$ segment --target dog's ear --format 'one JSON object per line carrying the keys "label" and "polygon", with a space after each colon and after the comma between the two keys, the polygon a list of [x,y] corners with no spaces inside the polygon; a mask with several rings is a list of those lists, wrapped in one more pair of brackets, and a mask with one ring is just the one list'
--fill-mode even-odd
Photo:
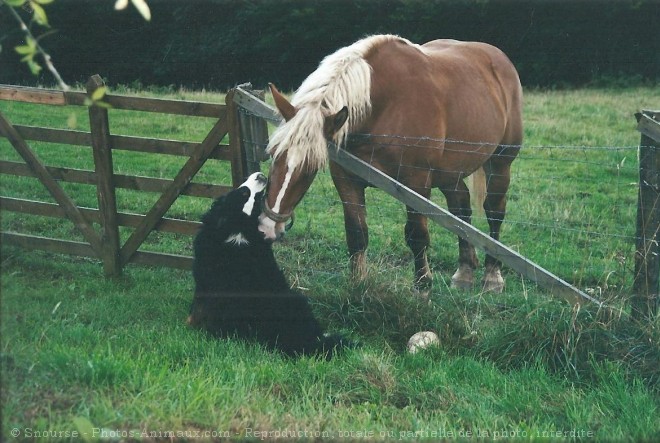
{"label": "dog's ear", "polygon": [[238,208],[242,209],[243,205],[247,202],[251,194],[251,190],[245,186],[241,186],[228,194],[227,197],[229,206],[232,211]]}
{"label": "dog's ear", "polygon": [[246,187],[240,187],[216,199],[213,203],[209,211],[203,215],[201,220],[204,224],[218,228],[227,222],[230,218],[242,213],[242,208],[248,200],[252,192]]}
{"label": "dog's ear", "polygon": [[222,225],[227,220],[227,216],[225,214],[223,210],[223,205],[224,201],[216,200],[212,206],[210,210],[203,215],[201,220],[203,224],[216,227]]}
{"label": "dog's ear", "polygon": [[243,200],[243,204],[248,200],[251,194],[251,190],[247,187],[246,186],[242,186],[237,190],[240,194],[241,200]]}
{"label": "dog's ear", "polygon": [[206,225],[214,226],[218,226],[223,223],[227,218],[227,213],[230,206],[228,199],[229,194],[225,194],[215,199],[212,204],[210,209],[202,216],[201,221]]}

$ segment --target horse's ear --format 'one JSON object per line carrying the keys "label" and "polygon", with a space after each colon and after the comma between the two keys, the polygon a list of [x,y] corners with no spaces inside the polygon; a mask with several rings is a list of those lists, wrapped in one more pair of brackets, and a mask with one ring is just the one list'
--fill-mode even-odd
{"label": "horse's ear", "polygon": [[348,109],[345,105],[341,110],[336,113],[336,114],[325,117],[324,132],[327,139],[332,139],[332,138],[346,122],[348,118]]}
{"label": "horse's ear", "polygon": [[294,117],[296,113],[296,109],[277,89],[273,83],[268,83],[276,106],[282,116],[284,117],[285,121],[288,121]]}

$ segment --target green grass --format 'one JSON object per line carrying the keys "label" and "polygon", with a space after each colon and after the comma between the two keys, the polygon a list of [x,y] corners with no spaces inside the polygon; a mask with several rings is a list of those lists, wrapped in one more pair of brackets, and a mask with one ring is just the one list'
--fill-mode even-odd
{"label": "green grass", "polygon": [[[405,217],[402,206],[374,189],[368,192],[370,234],[369,279],[356,287],[349,280],[340,203],[327,173],[321,174],[298,210],[296,226],[275,250],[292,283],[311,296],[315,311],[329,329],[342,331],[363,345],[330,362],[311,359],[290,360],[247,343],[215,340],[184,325],[194,285],[187,272],[129,266],[121,278],[105,281],[100,264],[91,260],[2,247],[2,440],[15,441],[9,432],[18,428],[22,438],[42,432],[87,432],[88,440],[134,437],[149,441],[174,435],[194,441],[195,433],[253,440],[284,435],[320,438],[386,440],[466,437],[547,439],[652,440],[660,436],[660,323],[634,324],[624,309],[632,279],[637,160],[635,147],[639,142],[632,113],[640,108],[658,106],[660,90],[648,88],[604,90],[526,91],[526,147],[515,163],[508,215],[502,239],[549,270],[617,306],[614,312],[585,307],[577,311],[509,271],[504,295],[458,292],[448,288],[457,253],[454,236],[433,225],[430,256],[435,280],[430,303],[420,300],[411,288],[412,264],[402,234]],[[117,133],[189,140],[199,140],[212,122],[162,118],[150,114],[113,111],[110,128]],[[74,112],[79,129],[84,129],[85,111],[0,102],[0,110],[14,123],[67,127]],[[69,222],[2,212],[2,228],[76,240],[79,236]],[[116,169],[141,175],[170,177],[183,159],[164,156],[121,153],[116,156]],[[92,164],[89,149],[34,143],[34,148],[47,163],[86,168]],[[35,180],[1,176],[2,195],[50,201]],[[191,253],[189,237],[152,233],[145,248],[176,253]],[[420,330],[435,330],[442,346],[413,356],[405,353],[407,337]],[[210,201],[185,197],[169,214],[197,220]],[[140,212],[158,196],[124,191],[118,195],[120,209]],[[226,165],[215,161],[204,167],[202,181],[228,183]],[[66,185],[81,205],[96,206],[94,189],[84,185]],[[0,138],[0,159],[16,159],[7,141]],[[160,96],[199,99],[197,92],[171,91]],[[222,95],[203,93],[200,99],[224,103]],[[483,229],[486,223],[479,214],[474,222]],[[581,147],[616,147],[620,149],[585,149]],[[79,440],[64,436],[52,440]]]}

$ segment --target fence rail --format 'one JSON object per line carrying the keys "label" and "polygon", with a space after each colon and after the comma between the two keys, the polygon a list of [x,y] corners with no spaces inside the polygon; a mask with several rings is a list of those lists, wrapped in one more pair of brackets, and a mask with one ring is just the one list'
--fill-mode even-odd
{"label": "fence rail", "polygon": [[[201,102],[115,95],[106,95],[103,101],[116,109],[150,112],[190,116],[224,118],[227,109],[227,105]],[[0,89],[0,100],[5,100],[47,105],[68,106],[87,106],[90,97],[89,92],[49,90],[38,88],[7,85],[3,85]],[[92,76],[98,78],[97,87],[101,86],[100,76]]]}
{"label": "fence rail", "polygon": [[[132,263],[190,269],[193,257],[181,255],[141,251],[140,247],[152,231],[191,235],[198,229],[200,222],[164,217],[166,213],[180,195],[211,198],[224,194],[240,183],[249,169],[239,139],[240,122],[235,125],[235,110],[233,102],[222,104],[113,95],[105,95],[102,101],[114,109],[211,118],[217,121],[202,141],[184,141],[111,134],[107,109],[92,102],[91,97],[97,89],[104,86],[99,76],[92,76],[87,83],[87,92],[68,92],[4,85],[0,85],[0,100],[6,100],[53,106],[88,106],[90,132],[85,131],[12,124],[8,117],[0,113],[0,137],[6,138],[22,158],[23,162],[0,160],[0,174],[38,178],[56,202],[52,203],[0,196],[0,208],[4,211],[40,216],[70,219],[84,238],[84,242],[13,232],[1,232],[2,244],[101,259],[106,276],[117,276],[128,263]],[[113,164],[113,152],[121,150],[151,154],[163,154],[188,158],[173,179],[116,173]],[[44,142],[91,148],[94,162],[94,170],[45,165],[27,142]],[[156,203],[144,214],[117,211],[116,189],[161,193]],[[191,181],[209,158],[231,163],[232,183],[224,184],[199,183]],[[78,207],[59,182],[91,185],[96,187],[98,208]],[[122,246],[119,234],[119,226],[133,229]],[[229,134],[229,144],[221,143]]]}

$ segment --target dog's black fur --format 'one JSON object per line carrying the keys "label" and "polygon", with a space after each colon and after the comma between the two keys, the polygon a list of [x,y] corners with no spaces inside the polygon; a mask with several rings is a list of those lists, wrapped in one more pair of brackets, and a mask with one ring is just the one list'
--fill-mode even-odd
{"label": "dog's black fur", "polygon": [[[345,344],[341,336],[326,335],[313,314],[307,297],[290,289],[285,277],[277,264],[270,244],[265,241],[262,233],[258,231],[258,217],[261,212],[262,191],[256,195],[252,213],[248,216],[241,210],[250,197],[251,191],[244,185],[216,200],[202,219],[203,224],[194,241],[194,256],[193,275],[197,286],[188,321],[191,325],[203,328],[217,336],[255,339],[269,348],[279,350],[290,356],[317,354],[331,359],[333,353]],[[240,233],[248,243],[226,242],[230,237]]]}

